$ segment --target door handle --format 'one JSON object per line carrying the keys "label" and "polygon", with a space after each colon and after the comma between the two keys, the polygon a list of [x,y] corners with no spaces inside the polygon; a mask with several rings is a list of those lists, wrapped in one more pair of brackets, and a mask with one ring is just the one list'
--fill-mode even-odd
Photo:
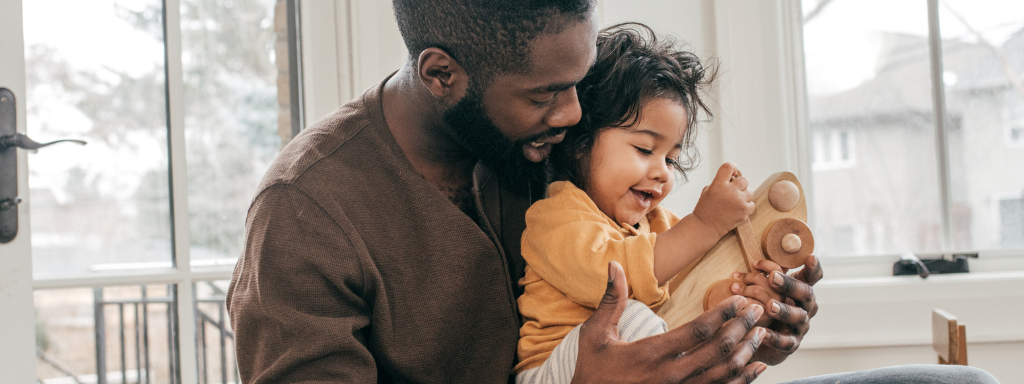
{"label": "door handle", "polygon": [[34,150],[61,142],[73,142],[84,146],[86,141],[76,140],[58,140],[45,143],[39,143],[16,131],[16,104],[15,95],[8,88],[0,88],[0,243],[7,243],[15,238],[18,231],[18,204],[23,200],[18,196],[17,157],[16,148]]}
{"label": "door handle", "polygon": [[85,145],[88,143],[82,140],[66,139],[52,141],[44,143],[38,143],[22,133],[16,133],[12,135],[6,135],[0,136],[0,151],[12,147],[16,147],[30,150],[34,150],[62,142],[69,142],[81,145]]}

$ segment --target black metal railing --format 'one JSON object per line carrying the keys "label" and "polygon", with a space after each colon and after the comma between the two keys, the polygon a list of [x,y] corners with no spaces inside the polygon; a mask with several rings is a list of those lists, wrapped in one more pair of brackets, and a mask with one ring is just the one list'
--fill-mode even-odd
{"label": "black metal railing", "polygon": [[[120,364],[120,383],[128,383],[128,375],[131,370],[127,363],[129,353],[134,352],[135,372],[135,382],[141,384],[150,384],[153,379],[150,351],[149,307],[153,305],[165,305],[168,323],[168,344],[170,348],[168,362],[170,369],[170,383],[175,384],[180,383],[178,364],[177,322],[176,289],[173,284],[169,288],[170,295],[163,297],[148,297],[146,285],[141,287],[141,297],[137,299],[115,300],[105,300],[102,287],[94,288],[94,304],[96,352],[96,378],[98,384],[107,384],[109,379],[107,369],[107,329],[106,306],[112,306],[117,308],[118,355]],[[126,330],[126,308],[130,308],[128,314],[133,314],[133,330]],[[134,333],[133,351],[128,350],[126,339],[129,333]]]}
{"label": "black metal railing", "polygon": [[[99,384],[130,383],[143,384],[164,383],[181,384],[177,315],[177,291],[175,285],[168,285],[168,295],[157,297],[150,296],[146,286],[141,286],[138,297],[126,299],[109,299],[104,297],[104,287],[93,288],[93,304],[95,327],[96,374],[94,379],[88,375],[78,375],[41,349],[37,349],[37,355],[41,362],[53,368],[65,376],[63,380],[75,383],[94,382]],[[202,298],[193,297],[195,314],[197,357],[200,384],[224,384],[240,382],[234,358],[234,337],[227,315],[224,289],[212,282],[201,282],[194,285],[193,293],[203,290]],[[151,333],[160,331],[149,329],[154,316],[160,317],[167,316],[167,364],[169,377],[158,377],[151,355],[156,355],[159,361],[164,351],[153,351],[154,345]],[[116,337],[112,343],[108,343],[108,337]]]}
{"label": "black metal railing", "polygon": [[[226,293],[218,286],[212,282],[202,282],[212,292],[208,297],[194,300],[196,304],[197,336],[197,342],[199,358],[200,383],[207,384],[211,383],[210,379],[211,363],[210,355],[211,349],[207,343],[209,332],[213,333],[219,347],[215,352],[219,363],[220,383],[239,383],[239,377],[234,358],[234,335],[228,322],[226,310]],[[200,306],[216,306],[216,318],[201,309]],[[233,380],[229,381],[229,375],[233,376]],[[199,291],[195,288],[194,293]]]}

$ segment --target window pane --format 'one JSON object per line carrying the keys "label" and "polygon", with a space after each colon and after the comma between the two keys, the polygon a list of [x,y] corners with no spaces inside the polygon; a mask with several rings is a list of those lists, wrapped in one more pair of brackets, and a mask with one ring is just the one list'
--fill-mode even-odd
{"label": "window pane", "polygon": [[[173,285],[153,285],[147,286],[41,290],[35,292],[37,356],[37,376],[44,383],[96,383],[98,375],[104,376],[109,383],[133,382],[172,383],[172,373],[177,380],[176,362],[169,342],[173,327],[172,316],[174,312]],[[101,341],[98,355],[97,340]],[[102,356],[102,365],[97,357]],[[102,372],[96,371],[102,366]]]}
{"label": "window pane", "polygon": [[809,105],[814,197],[811,202],[815,215],[816,253],[826,257],[833,256],[940,250],[941,212],[931,88],[926,2],[921,1],[803,0],[804,32]]}
{"label": "window pane", "polygon": [[950,120],[949,133],[954,239],[957,249],[1024,248],[1024,210],[1020,204],[1024,199],[1024,138],[1024,3],[1017,1],[945,0],[940,3],[940,19],[943,42],[944,77],[948,115]]}
{"label": "window pane", "polygon": [[193,266],[225,264],[232,265],[242,249],[245,215],[258,183],[282,145],[290,139],[287,32],[285,0],[186,0],[181,3],[184,83],[185,129],[187,144],[190,250]]}
{"label": "window pane", "polygon": [[27,135],[40,142],[63,138],[80,138],[90,142],[84,147],[62,143],[29,155],[33,271],[36,276],[87,272],[100,269],[171,266],[163,37],[161,0],[41,0],[23,2],[27,93]]}

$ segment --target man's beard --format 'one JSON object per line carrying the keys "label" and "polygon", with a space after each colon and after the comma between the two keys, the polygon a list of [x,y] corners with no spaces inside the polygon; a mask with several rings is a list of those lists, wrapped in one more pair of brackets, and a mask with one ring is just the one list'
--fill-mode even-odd
{"label": "man's beard", "polygon": [[494,174],[500,184],[514,193],[525,194],[529,192],[530,183],[547,183],[547,160],[537,163],[527,160],[523,153],[523,146],[542,137],[550,136],[552,132],[547,132],[517,141],[512,141],[503,135],[500,130],[487,115],[483,105],[481,92],[471,88],[465,97],[443,114],[443,120],[450,127],[456,140]]}

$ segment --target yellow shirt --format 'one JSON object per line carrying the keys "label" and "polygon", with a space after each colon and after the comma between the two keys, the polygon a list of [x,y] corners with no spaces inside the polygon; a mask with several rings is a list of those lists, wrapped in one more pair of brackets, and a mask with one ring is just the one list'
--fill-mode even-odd
{"label": "yellow shirt", "polygon": [[561,340],[575,327],[591,316],[606,291],[609,261],[615,260],[623,266],[629,287],[630,297],[655,309],[668,299],[667,284],[659,287],[653,269],[653,256],[656,234],[666,231],[681,219],[659,205],[642,219],[637,228],[626,224],[619,224],[601,211],[587,194],[569,182],[554,182],[548,187],[547,198],[537,202],[526,212],[526,228],[522,237],[522,254],[527,263],[524,277],[518,282],[525,289],[518,301],[519,310],[524,319],[518,346],[519,363],[515,369],[517,374],[527,369],[541,366]]}

